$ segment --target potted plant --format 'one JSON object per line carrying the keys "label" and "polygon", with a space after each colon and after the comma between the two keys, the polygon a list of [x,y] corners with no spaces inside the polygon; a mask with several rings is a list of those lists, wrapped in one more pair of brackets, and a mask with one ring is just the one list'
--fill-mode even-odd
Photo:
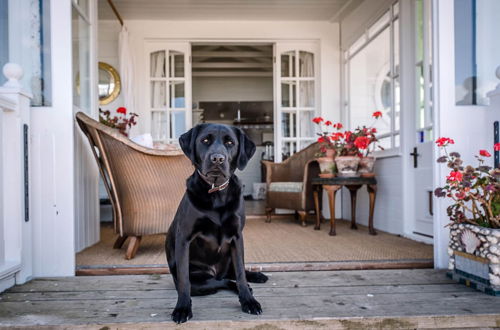
{"label": "potted plant", "polygon": [[[447,213],[451,221],[450,228],[450,238],[448,252],[450,256],[448,276],[460,282],[468,284],[477,289],[489,294],[500,295],[500,169],[485,165],[485,158],[492,157],[487,150],[480,150],[479,154],[475,156],[478,161],[478,166],[474,167],[470,165],[464,166],[460,155],[456,152],[448,153],[446,147],[455,143],[452,139],[443,137],[436,140],[437,146],[444,150],[444,155],[437,159],[437,163],[446,163],[451,170],[446,179],[446,184],[442,187],[435,188],[435,196],[449,199],[450,203],[447,209]],[[494,145],[494,151],[500,151],[500,142]]]}
{"label": "potted plant", "polygon": [[316,134],[318,135],[319,152],[315,154],[317,160],[319,164],[321,173],[320,177],[334,177],[334,159],[336,151],[335,146],[332,142],[331,136],[331,132],[329,130],[330,127],[337,128],[339,124],[333,124],[330,120],[326,121],[321,117],[315,117],[312,121],[320,127],[320,132]]}
{"label": "potted plant", "polygon": [[358,176],[357,172],[360,158],[359,157],[359,150],[355,143],[356,139],[355,134],[351,131],[346,131],[344,132],[337,132],[332,135],[332,140],[334,141],[337,151],[338,155],[335,160],[339,177],[340,176],[347,177],[351,177]]}
{"label": "potted plant", "polygon": [[[356,139],[354,142],[360,151],[359,155],[360,159],[358,169],[358,173],[363,177],[371,177],[375,176],[374,170],[374,166],[376,158],[372,156],[369,156],[371,151],[375,150],[376,147],[383,149],[379,144],[377,147],[378,140],[376,136],[377,131],[375,127],[373,127],[375,122],[378,118],[382,117],[382,111],[375,111],[372,115],[375,121],[369,128],[364,126],[361,128],[358,127],[355,131]],[[373,145],[373,148],[370,148],[370,145]]]}
{"label": "potted plant", "polygon": [[116,111],[118,114],[112,117],[109,110],[102,111],[104,110],[99,109],[99,121],[103,124],[112,128],[118,129],[120,133],[128,137],[128,134],[131,127],[137,124],[136,118],[139,115],[135,113],[130,113],[127,117],[127,109],[124,107],[119,107]]}

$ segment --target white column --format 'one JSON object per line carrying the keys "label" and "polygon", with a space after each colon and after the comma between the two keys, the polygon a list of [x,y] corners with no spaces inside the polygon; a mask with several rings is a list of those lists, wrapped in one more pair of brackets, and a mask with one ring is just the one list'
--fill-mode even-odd
{"label": "white column", "polygon": [[1,126],[0,143],[0,157],[2,165],[0,175],[1,218],[0,243],[0,282],[4,279],[4,285],[0,284],[0,290],[13,281],[12,277],[15,273],[17,283],[23,283],[32,276],[31,242],[31,224],[29,217],[29,198],[25,198],[25,193],[29,193],[29,179],[25,173],[25,148],[24,125],[29,129],[30,119],[30,100],[31,96],[23,91],[19,82],[23,74],[22,68],[18,64],[8,63],[3,67],[3,73],[8,80],[0,89]]}

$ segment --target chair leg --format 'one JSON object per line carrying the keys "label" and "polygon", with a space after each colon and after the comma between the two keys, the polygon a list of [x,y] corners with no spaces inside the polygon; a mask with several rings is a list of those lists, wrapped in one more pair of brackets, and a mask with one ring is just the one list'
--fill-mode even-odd
{"label": "chair leg", "polygon": [[113,246],[113,249],[121,249],[121,248],[125,242],[128,237],[128,236],[124,235],[126,236],[119,236],[117,237]]}
{"label": "chair leg", "polygon": [[301,225],[305,227],[306,226],[307,212],[305,211],[298,211],[299,217],[300,217]]}
{"label": "chair leg", "polygon": [[137,251],[139,247],[141,239],[141,236],[131,236],[130,239],[125,256],[125,259],[129,260],[134,258]]}
{"label": "chair leg", "polygon": [[271,215],[273,211],[273,209],[271,208],[266,208],[265,211],[267,217],[265,222],[270,223],[271,221]]}

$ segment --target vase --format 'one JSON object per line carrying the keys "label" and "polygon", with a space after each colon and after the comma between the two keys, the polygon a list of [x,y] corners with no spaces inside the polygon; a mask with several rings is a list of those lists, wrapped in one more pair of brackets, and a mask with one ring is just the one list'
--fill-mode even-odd
{"label": "vase", "polygon": [[328,157],[324,156],[326,157],[320,157],[316,159],[318,161],[321,173],[333,173],[334,160],[332,157]]}
{"label": "vase", "polygon": [[347,177],[354,177],[359,176],[358,172],[357,172],[360,159],[358,156],[336,156],[335,160],[337,167],[338,176]]}
{"label": "vase", "polygon": [[371,177],[375,176],[374,170],[374,166],[376,159],[375,157],[361,157],[359,163],[358,169],[358,173],[363,177]]}
{"label": "vase", "polygon": [[487,228],[465,223],[459,224],[455,223],[450,226],[450,237],[448,251],[450,256],[448,277],[473,288],[491,295],[500,296],[500,229]]}

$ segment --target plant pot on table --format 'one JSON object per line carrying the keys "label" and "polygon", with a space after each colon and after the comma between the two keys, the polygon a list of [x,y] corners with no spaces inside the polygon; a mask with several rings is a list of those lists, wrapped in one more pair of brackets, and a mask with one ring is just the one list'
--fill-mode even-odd
{"label": "plant pot on table", "polygon": [[374,177],[375,175],[374,171],[374,167],[376,159],[375,157],[368,156],[366,157],[361,157],[359,162],[358,169],[358,173],[359,173],[361,177]]}
{"label": "plant pot on table", "polygon": [[358,168],[360,159],[358,156],[337,156],[335,159],[336,164],[337,168],[338,176],[347,177],[355,177],[359,176],[358,172]]}

